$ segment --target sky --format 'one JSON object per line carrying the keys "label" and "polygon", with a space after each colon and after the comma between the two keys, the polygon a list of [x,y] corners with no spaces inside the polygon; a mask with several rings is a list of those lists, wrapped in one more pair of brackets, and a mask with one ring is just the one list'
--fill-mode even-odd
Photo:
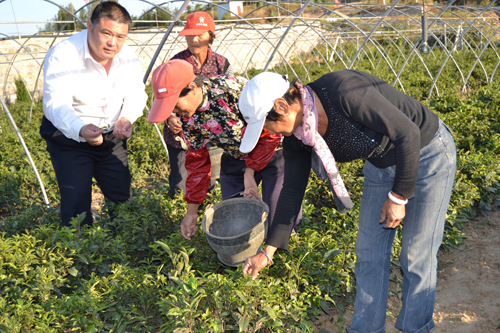
{"label": "sky", "polygon": [[[5,36],[1,34],[12,35],[27,35],[35,33],[38,31],[37,27],[43,27],[47,21],[53,18],[57,13],[59,8],[49,2],[42,0],[0,0],[0,38]],[[149,9],[150,5],[138,0],[119,0],[119,3],[125,7],[131,15],[140,15],[144,9]],[[66,7],[71,2],[77,10],[86,4],[84,0],[50,0],[50,1]],[[27,24],[19,23],[28,21],[36,21],[41,23]],[[164,1],[156,0],[148,0],[149,2],[158,4]],[[5,24],[5,22],[18,22],[18,24]]]}

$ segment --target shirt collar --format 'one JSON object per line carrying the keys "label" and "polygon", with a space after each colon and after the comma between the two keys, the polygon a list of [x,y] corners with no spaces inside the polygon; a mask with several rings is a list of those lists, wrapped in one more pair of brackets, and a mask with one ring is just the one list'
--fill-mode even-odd
{"label": "shirt collar", "polygon": [[[187,52],[184,58],[184,60],[191,59],[196,64],[199,69],[200,67],[200,65],[194,56],[190,51],[188,47],[186,50],[186,52]],[[206,62],[213,57],[214,53],[210,46],[211,45],[208,45],[207,56]]]}
{"label": "shirt collar", "polygon": [[85,30],[84,34],[83,32],[85,42],[83,43],[84,47],[84,59],[91,59],[95,61],[90,53],[89,47],[88,44],[88,30]]}

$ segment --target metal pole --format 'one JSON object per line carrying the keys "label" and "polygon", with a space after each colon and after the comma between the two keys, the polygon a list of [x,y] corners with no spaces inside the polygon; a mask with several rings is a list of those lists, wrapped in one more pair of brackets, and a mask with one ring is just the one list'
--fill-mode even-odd
{"label": "metal pole", "polygon": [[448,49],[447,46],[447,26],[445,22],[444,29],[444,41],[446,51]]}
{"label": "metal pole", "polygon": [[277,50],[284,39],[293,25],[296,20],[302,13],[305,9],[311,0],[308,0],[300,10],[295,16],[278,42],[273,51],[262,71],[263,72],[265,72],[270,64]]}
{"label": "metal pole", "polygon": [[[175,16],[164,35],[153,57],[152,58],[144,77],[143,81],[145,85],[156,60],[157,59],[162,48],[167,39],[176,23],[179,19],[182,14],[185,10],[190,2],[190,0],[185,0],[183,4]],[[156,123],[153,124],[167,155],[167,158],[169,158],[168,150],[164,140],[160,132]],[[146,105],[146,109],[149,115],[149,110]]]}
{"label": "metal pole", "polygon": [[146,84],[148,78],[150,73],[161,50],[168,37],[173,29],[174,26],[189,4],[191,0],[185,0],[183,4],[172,21],[164,35],[154,55],[152,58],[150,63],[143,80],[144,84]]}
{"label": "metal pole", "polygon": [[22,137],[20,132],[17,127],[14,120],[2,98],[0,98],[0,102],[6,113],[13,127],[26,154],[33,170],[39,183],[42,193],[43,198],[47,208],[49,207],[49,203],[45,190],[43,183],[35,165],[32,159],[29,151]]}

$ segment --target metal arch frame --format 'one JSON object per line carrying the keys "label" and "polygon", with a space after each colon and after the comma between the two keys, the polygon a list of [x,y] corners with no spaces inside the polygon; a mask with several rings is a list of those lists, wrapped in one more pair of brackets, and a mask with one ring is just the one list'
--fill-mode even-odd
{"label": "metal arch frame", "polygon": [[[21,45],[18,41],[14,41],[17,43],[21,46],[15,54],[15,55],[12,60],[9,60],[6,55],[3,56],[7,59],[5,63],[9,63],[10,64],[6,73],[4,83],[4,91],[3,93],[4,97],[6,96],[7,80],[9,76],[12,67],[17,72],[19,77],[22,81],[29,95],[31,101],[34,98],[32,97],[25,80],[24,79],[20,74],[19,70],[14,65],[15,61],[14,61],[17,57],[19,50],[24,49],[25,49],[25,45],[28,41],[27,39],[24,44]],[[31,55],[31,53],[28,53],[32,56],[33,60],[37,60],[36,58]],[[8,36],[6,34],[0,33],[0,35]]]}
{"label": "metal arch frame", "polygon": [[[323,16],[329,14],[338,14],[345,6],[340,6],[342,7],[331,10],[333,9],[324,9],[324,11]],[[344,53],[345,49],[342,49],[342,54],[339,54],[336,49],[331,44],[328,46],[332,47],[333,51],[336,53],[340,60],[342,60],[345,58]],[[351,7],[363,12],[364,13],[370,13],[367,9],[362,7],[363,6],[355,6],[349,5],[346,7]],[[391,48],[394,46],[389,46],[389,47],[385,47],[385,50],[380,50],[378,51],[382,53],[380,54],[385,54],[389,48],[393,49]],[[459,9],[465,11],[468,9],[472,11],[478,9],[475,7],[469,7],[471,8],[466,7],[466,9]],[[393,26],[392,28],[402,36],[404,36],[404,34],[398,31],[399,29]],[[413,6],[406,6],[400,11],[405,15],[409,15],[406,13],[404,13],[404,8],[410,8]],[[277,6],[279,7],[276,7],[283,11],[287,11],[288,10],[284,7]],[[320,50],[316,50],[318,54],[325,58],[325,55],[322,54]],[[393,21],[387,21],[387,19],[384,23],[388,25],[392,25],[391,22]],[[470,22],[471,21],[468,21],[467,17],[461,17],[462,20]],[[487,34],[483,32],[482,34],[487,40]],[[393,59],[390,59],[389,64],[394,64],[392,60]],[[410,40],[411,37],[406,37],[407,40]],[[223,47],[222,42],[219,46],[219,47]],[[344,39],[345,41],[346,37],[344,35],[342,39]],[[143,45],[140,47],[144,48],[147,47]],[[172,14],[167,11],[164,12],[166,12],[170,15]],[[399,11],[398,7],[395,11]],[[476,27],[474,25],[473,29],[478,27]],[[131,41],[135,42],[132,38]],[[369,5],[369,6],[373,7],[373,5]],[[376,6],[380,8],[382,6]],[[370,40],[371,43],[374,40]],[[465,35],[463,38],[466,39]],[[384,16],[387,18],[387,15]],[[160,10],[164,10],[163,8]],[[369,15],[373,15],[375,14],[371,14]],[[395,43],[394,45],[397,46]],[[329,65],[328,61],[327,64]]]}
{"label": "metal arch frame", "polygon": [[[286,63],[294,75],[294,76],[299,77],[295,71],[286,58],[286,56],[282,55],[280,51],[278,51],[279,45],[286,35],[289,28],[287,28],[286,32],[278,41],[277,45],[273,44],[269,39],[265,39],[269,44],[273,46],[273,51],[271,56],[274,56],[275,52],[278,52],[283,62]],[[252,11],[248,13],[244,16],[245,18],[252,14],[256,10],[266,7],[271,6],[288,13],[293,16],[293,12],[291,12],[287,9],[273,3],[257,0],[256,2],[263,4],[263,6]],[[277,21],[272,28],[266,28],[267,32],[266,36],[269,36],[271,34],[275,34],[274,29],[279,26],[279,23],[284,21],[286,17],[284,17]],[[250,61],[246,64],[245,73],[248,71],[248,67],[255,54],[260,50],[260,46],[264,41],[263,39],[258,43],[259,47],[255,48],[250,57]],[[303,59],[299,59],[301,66],[308,72],[302,60]],[[270,62],[269,60],[265,67],[262,71],[265,71]],[[306,23],[302,19],[301,20],[305,25]],[[239,21],[236,25],[242,24]],[[297,15],[294,16],[297,17]]]}
{"label": "metal arch frame", "polygon": [[[329,47],[328,46],[332,48],[332,52],[336,54],[345,67],[347,68],[347,64],[345,63],[343,58],[341,56],[330,43],[327,39],[322,36],[324,35],[320,33],[315,30],[315,29],[310,26],[313,25],[318,21],[324,16],[328,14],[329,15],[334,14],[340,17],[339,19],[345,20],[349,22],[351,24],[349,18],[343,17],[340,13],[335,10],[331,10],[327,8],[321,4],[313,4],[316,6],[325,10],[324,14],[314,19],[311,24],[308,24],[309,27],[319,35],[321,39],[325,42],[327,47]],[[328,65],[329,67],[329,61],[323,57],[323,58]],[[337,30],[337,35],[340,34],[339,30],[338,32]],[[307,24],[303,19],[304,24]],[[332,33],[335,34],[335,32]],[[323,25],[325,24],[324,22]]]}
{"label": "metal arch frame", "polygon": [[476,56],[476,60],[471,67],[471,68],[467,77],[464,82],[460,96],[463,96],[466,90],[466,85],[478,61],[480,62],[480,58],[483,53],[488,47],[489,44],[493,38],[497,33],[500,29],[500,25],[494,32],[490,38],[485,44],[485,45],[481,50],[481,51],[477,57]]}
{"label": "metal arch frame", "polygon": [[[467,19],[463,19],[464,21],[469,22],[469,25],[467,29],[465,30],[464,31],[462,35],[465,36],[465,32],[468,31],[469,28],[474,27],[473,22],[475,22],[477,20],[478,16],[477,15],[473,21],[471,21]],[[466,43],[469,47],[469,49],[473,52],[477,60],[477,55],[470,43],[464,38],[462,38],[464,43]],[[479,59],[479,62],[484,73],[487,81],[488,81],[488,73],[487,73],[485,68],[481,61]],[[465,87],[466,83],[462,76],[463,85],[464,85]],[[457,44],[459,41],[459,39],[457,39]],[[477,45],[474,43],[476,46],[477,49]],[[474,42],[473,39],[472,42]],[[464,7],[467,8],[469,7]],[[480,15],[482,12],[479,14]]]}
{"label": "metal arch frame", "polygon": [[[35,61],[39,60],[32,55],[30,51],[26,49],[25,44],[32,38],[28,38],[23,44],[19,43],[20,42],[14,39],[15,42],[20,46],[16,53],[14,55],[13,59],[8,62],[10,62],[10,66],[8,68],[5,76],[3,96],[6,96],[6,87],[7,79],[9,75],[11,68],[14,67],[14,61],[19,55],[19,50],[24,49]],[[6,36],[5,34],[1,33],[0,34]],[[31,95],[30,93],[30,97],[31,99]]]}
{"label": "metal arch frame", "polygon": [[[422,63],[426,69],[430,78],[432,79],[432,74],[429,70],[427,66],[418,52],[414,52],[416,48],[419,44],[421,37],[419,37],[413,46],[408,56],[408,57],[402,66],[400,72],[397,74],[400,75],[400,74],[406,65],[408,60],[416,54],[420,59]],[[446,9],[450,7],[454,0],[449,3],[447,7],[445,7],[431,23],[429,27],[433,25],[446,10]],[[439,38],[430,30],[429,30],[431,34],[435,39],[438,43],[444,47],[441,42]],[[453,57],[452,58],[452,59],[461,75],[463,81],[463,75],[460,68]],[[439,92],[436,86],[436,89],[439,96]],[[432,52],[433,48],[431,48]]]}
{"label": "metal arch frame", "polygon": [[[439,77],[446,63],[450,56],[450,54],[448,54],[444,61],[435,78],[432,84],[428,95],[428,100],[431,97],[433,89],[436,84],[437,80]],[[453,46],[455,47],[463,38],[463,37],[472,25],[477,19],[477,15],[476,18],[472,21],[471,25],[469,25],[457,39]],[[496,2],[496,0],[492,0],[489,5],[484,8],[479,15],[480,15],[486,11],[492,4]]]}
{"label": "metal arch frame", "polygon": [[[361,55],[365,54],[374,68],[378,68],[384,60],[396,76],[393,85],[399,82],[403,90],[405,89],[399,80],[409,61],[418,57],[432,80],[432,75],[420,53],[414,51],[421,39],[414,39],[415,35],[409,28],[418,22],[411,13],[412,4],[401,7],[366,4],[341,4],[336,8],[327,8],[322,4],[313,4],[323,9],[322,15],[309,18],[300,17],[300,13],[310,7],[310,2],[299,2],[302,7],[296,15],[280,5],[258,1],[268,6],[273,6],[286,15],[279,16],[269,29],[259,29],[257,25],[252,24],[248,14],[242,17],[237,15],[236,24],[223,28],[237,33],[236,40],[227,33],[216,48],[224,48],[232,55],[240,55],[233,50],[238,38],[251,28],[261,36],[251,40],[253,51],[248,53],[246,58],[238,62],[245,66],[245,61],[249,60],[244,69],[244,74],[259,51],[265,56],[270,54],[258,49],[262,43],[269,43],[272,53],[266,64],[266,68],[270,66],[277,52],[282,60],[278,66],[287,66],[294,72],[292,64],[287,60],[294,52],[294,41],[302,40],[312,60],[307,66],[302,55],[297,54],[297,58],[307,74],[315,59],[324,60],[330,70],[331,66],[329,59],[329,47],[338,60],[334,62],[333,67],[347,59],[351,60],[348,67],[352,68],[361,61]],[[486,10],[498,14],[500,10],[492,6],[493,1],[487,7],[467,6],[452,6],[453,2],[446,5],[438,15],[432,14],[434,19],[430,26],[434,24],[445,27],[450,27],[450,31],[458,31],[452,27],[458,18],[468,25],[456,39],[452,46],[453,50],[461,41],[476,57],[465,79],[462,69],[456,61],[452,51],[443,47],[447,55],[433,81],[428,97],[430,98],[434,88],[439,96],[437,82],[449,58],[453,61],[456,68],[462,77],[462,94],[473,72],[479,64],[485,74],[487,83],[491,83],[500,64],[500,56],[496,49],[499,43],[494,40],[500,29],[491,18],[483,24],[478,24]],[[26,48],[36,35],[27,38],[22,44],[16,41],[21,46],[9,61],[8,71],[4,78],[5,83],[13,69],[19,73],[16,65],[19,61],[20,51]],[[347,23],[347,28],[326,33],[317,27],[336,27],[335,23],[321,21],[325,17],[335,16],[340,16],[342,24]],[[488,48],[492,48],[492,56],[499,59],[490,75],[490,64],[486,67],[482,58]],[[435,48],[444,45],[439,31],[430,30],[430,35],[437,41],[431,47],[431,54],[427,57],[436,57]],[[144,53],[149,56],[148,45],[156,36],[155,34],[151,39],[141,43],[129,37],[130,41]],[[292,18],[292,22],[286,25],[287,30],[275,44],[273,38],[279,34],[274,30],[285,21]],[[352,42],[359,37],[364,38],[363,42],[352,57],[352,49],[341,46]],[[35,92],[39,81],[43,65],[39,58],[33,56],[31,52],[26,52],[29,56],[26,61],[34,61],[41,66],[35,83]],[[381,25],[392,29],[379,33],[387,43],[380,43],[380,38],[375,38],[374,33]],[[439,18],[451,7],[458,9],[458,13],[453,11],[451,20]],[[150,4],[172,16],[170,12],[159,6],[183,0],[165,2],[158,6],[146,0],[137,0]],[[85,23],[72,13],[50,0],[44,0],[65,11],[75,18],[77,23]],[[355,9],[361,17],[343,16],[343,10]],[[181,39],[176,36],[170,49],[166,51],[164,58],[168,57]],[[395,12],[412,19],[408,22],[399,21],[398,16],[388,15]],[[319,38],[302,39],[308,31],[313,31]],[[291,36],[290,31],[292,27],[301,27],[303,23],[304,29]],[[380,16],[374,11],[370,12],[370,8],[386,8]],[[53,38],[51,46],[56,42],[67,22]],[[199,0],[193,2],[206,3],[210,8],[223,6]],[[84,8],[99,0],[94,0],[75,11],[75,15]],[[35,98],[30,93],[31,102],[30,118]],[[373,27],[369,34],[363,30],[366,26]],[[481,45],[476,38],[483,38],[487,41]],[[391,58],[387,55],[397,53],[397,60]],[[345,42],[341,44],[331,42],[336,39]],[[442,5],[427,5],[437,9]],[[400,37],[404,40],[403,45],[397,41]],[[158,57],[149,63],[153,65],[160,55],[158,52]],[[461,12],[466,12],[465,16],[457,16]],[[447,45],[447,38],[445,34],[443,42]],[[405,57],[408,46],[412,48]],[[401,57],[406,58],[400,66]],[[248,28],[243,28],[244,23],[248,23]],[[23,79],[23,83],[27,88],[27,82]],[[141,14],[140,18],[152,9]],[[286,52],[279,51],[286,47]],[[399,68],[398,74],[393,70]],[[379,21],[373,24],[378,17]],[[160,46],[157,51],[162,51]],[[0,0],[0,4],[6,1]]]}
{"label": "metal arch frame", "polygon": [[[474,69],[477,62],[479,61],[484,71],[486,72],[480,60],[481,56],[486,49],[491,45],[491,41],[496,34],[500,28],[495,29],[491,24],[486,22],[485,18],[483,18],[483,22],[492,30],[494,30],[490,37],[485,44],[478,55],[476,56],[476,60],[472,66],[466,79],[465,80],[464,85],[462,89],[461,96],[462,96],[466,89],[466,85]],[[493,46],[492,50],[496,55],[499,61],[495,67],[490,78],[487,77],[487,82],[491,84],[496,68],[500,62],[500,56],[495,48]],[[481,39],[484,37],[487,38],[483,31],[482,26],[479,32]],[[494,12],[497,12],[497,9],[493,9]],[[475,29],[478,30],[477,26],[474,26]],[[476,17],[480,19],[482,17],[478,16]]]}
{"label": "metal arch frame", "polygon": [[[309,24],[302,19],[298,14],[294,16],[294,19],[298,18],[300,20],[310,29],[314,31],[319,37],[323,39],[324,42],[331,46],[328,41]],[[265,3],[264,7],[271,6],[275,7],[291,14],[293,14],[293,12],[291,12],[287,9],[283,7],[276,5],[272,3],[265,2]],[[282,56],[282,57],[284,61],[292,71],[293,72],[295,76],[297,76],[293,68],[288,62],[285,57]],[[306,75],[310,75],[308,71],[305,67],[302,61],[303,60],[299,58],[299,60],[303,68],[306,69]],[[245,16],[251,15],[250,14],[259,9],[263,7],[259,7],[253,10]],[[283,40],[287,33],[286,31],[284,36],[283,35],[279,43]],[[280,22],[284,20],[284,18],[282,19],[274,25],[277,26]],[[307,3],[301,7],[301,9],[307,7]],[[274,47],[276,51],[279,46],[280,45],[278,45]],[[340,14],[334,11],[331,11],[338,15]],[[268,66],[270,61],[269,60],[267,65],[266,63],[266,67]],[[316,5],[321,8],[322,6],[315,4]],[[288,26],[290,27],[294,24],[293,23]],[[287,53],[285,54],[289,54],[290,48]],[[257,48],[254,52],[254,55],[257,50]],[[313,48],[317,48],[314,45]],[[256,1],[259,2],[263,2],[261,1]],[[324,9],[329,10],[327,9],[323,7]],[[288,32],[289,28],[287,28]],[[303,34],[305,31],[304,29]],[[318,20],[318,18],[315,19]],[[301,35],[300,33],[299,36]]]}
{"label": "metal arch frame", "polygon": [[[0,102],[10,121],[16,133],[26,155],[39,183],[43,198],[47,208],[50,206],[43,183],[33,160],[30,153],[14,120],[2,98],[0,98]],[[34,100],[30,95],[31,100],[30,121],[31,119],[31,111],[33,106]],[[19,50],[22,48],[26,48],[24,46],[31,38],[30,36],[24,43]],[[40,72],[43,67],[43,61],[40,65],[40,70],[38,75],[39,77]],[[7,80],[9,71],[11,67],[9,67],[5,80]],[[17,51],[14,60],[19,53]],[[44,0],[51,3],[53,3],[49,0]],[[35,92],[36,90],[36,83],[35,85]],[[26,86],[28,92],[30,91]],[[36,60],[38,59],[31,56]],[[71,14],[71,13],[64,9],[66,11]],[[5,89],[6,84],[3,88]],[[18,44],[20,43],[16,41]],[[38,82],[38,76],[37,79]]]}
{"label": "metal arch frame", "polygon": [[46,208],[49,208],[50,204],[48,200],[44,186],[35,164],[27,147],[18,128],[3,99],[4,98],[0,98],[0,103],[8,117],[10,122],[16,133],[26,155],[33,170],[34,171],[40,187],[44,201],[46,205]]}
{"label": "metal arch frame", "polygon": [[[342,17],[340,19],[344,20],[354,28],[356,29],[362,34],[366,36],[365,32],[353,22],[352,22],[350,18],[346,18]],[[349,66],[345,63],[344,62],[341,56],[339,54],[339,59],[341,59],[345,67],[348,68]],[[367,54],[365,50],[363,49],[363,45],[358,49],[362,49],[362,53],[363,51],[366,55]],[[375,66],[372,62],[370,58],[368,57],[369,60],[372,65],[373,68],[375,68]],[[379,47],[372,41],[371,41],[374,45],[379,51],[381,50],[377,48]],[[330,11],[330,13],[334,13],[338,15],[339,14],[335,11]],[[322,8],[326,8],[324,9],[328,10],[330,9],[324,7]],[[322,6],[321,5],[317,5],[318,7],[322,7]],[[359,8],[356,6],[350,6],[352,7]],[[371,49],[369,49],[370,53],[372,52]],[[334,52],[337,54],[338,54],[336,51]]]}
{"label": "metal arch frame", "polygon": [[385,12],[381,17],[378,22],[372,29],[368,35],[366,35],[365,39],[362,44],[358,49],[358,50],[352,59],[347,69],[351,69],[354,62],[359,55],[360,51],[367,43],[367,41],[371,39],[371,37],[375,31],[380,25],[383,21],[384,19],[392,10],[399,2],[401,0],[396,0],[396,2],[387,10]]}
{"label": "metal arch frame", "polygon": [[[275,49],[278,49],[281,43],[288,34],[289,29],[292,27],[296,19],[299,19],[307,28],[297,35],[296,40],[300,38],[308,29],[308,28],[316,33],[326,44],[331,46],[329,42],[321,34],[316,31],[313,26],[314,20],[312,24],[307,23],[300,15],[302,12],[308,5],[309,1],[303,5],[299,11],[294,15],[290,10],[275,4],[266,2],[264,7],[271,6],[281,9],[285,12],[290,14],[293,18],[287,29],[278,43],[275,47]],[[297,76],[293,68],[286,59],[289,52],[290,54],[291,46],[286,53],[284,58],[285,62],[295,75]],[[300,57],[299,60],[303,68],[306,69],[306,74],[309,78],[309,71],[304,65],[304,63]],[[263,70],[264,72],[272,60],[273,55],[270,56],[272,57],[268,59],[268,62]],[[312,49],[319,51],[316,44],[310,43],[313,44]],[[278,26],[279,22],[285,21],[286,16],[279,21],[275,25],[275,27]],[[252,11],[245,16],[251,15],[252,13],[261,8],[257,8]],[[326,61],[327,66],[330,69],[328,62]],[[321,8],[323,6],[317,5]],[[312,61],[309,66],[310,69]],[[318,20],[319,18],[314,19]]]}
{"label": "metal arch frame", "polygon": [[[384,54],[379,48],[378,43],[374,42],[374,41],[371,37],[375,31],[375,29],[379,27],[384,20],[384,19],[392,10],[400,0],[397,0],[384,14],[379,20],[375,26],[372,29],[368,35],[366,35],[365,39],[354,56],[351,60],[351,62],[348,67],[348,69],[351,69],[354,63],[359,55],[360,51],[365,47],[368,41],[370,41],[372,45],[376,48],[384,59],[388,64],[390,69],[396,77],[396,73],[392,67]],[[398,78],[398,81],[402,87],[402,83],[401,83]],[[360,31],[364,34],[366,33],[365,32],[361,30]]]}
{"label": "metal arch frame", "polygon": [[[226,10],[241,19],[235,24],[237,25],[241,24],[244,22],[246,23],[256,31],[263,37],[263,41],[267,41],[270,45],[274,46],[273,54],[274,53],[275,53],[277,49],[277,47],[265,36],[257,29],[255,27],[246,17],[252,13],[253,11],[249,13],[243,17],[238,14],[224,8]],[[261,2],[265,4],[265,6],[263,7],[269,6],[273,6],[283,10],[287,12],[289,12],[288,10],[275,4],[266,2],[259,0],[257,0],[257,2]],[[280,56],[284,62],[286,62],[289,66],[293,73],[297,76],[297,75],[293,69],[293,67],[289,65],[287,60],[286,59],[281,53],[282,52],[277,51]],[[196,0],[194,1],[199,2],[206,3],[207,1],[200,0]],[[223,7],[216,4],[211,4],[214,6]],[[258,50],[258,48],[256,48],[253,54]],[[245,70],[245,71],[246,73],[248,66],[248,64]],[[277,22],[274,27],[278,26]],[[284,18],[280,20],[283,22]],[[253,56],[249,58],[251,59],[254,57]],[[273,30],[271,29],[267,29],[271,31]]]}
{"label": "metal arch frame", "polygon": [[[414,43],[412,48],[409,53],[408,56],[405,61],[402,65],[399,72],[398,71],[398,76],[400,76],[402,72],[408,61],[414,52],[417,46],[420,39],[420,36],[415,43]],[[444,12],[452,5],[455,0],[451,0],[447,6],[443,8],[443,9],[433,21],[429,24],[428,28],[437,22],[437,21]],[[453,56],[452,59],[461,75],[463,81],[463,75],[461,70],[459,66],[456,62]],[[427,70],[430,77],[432,78],[432,75],[426,65],[425,67]],[[417,51],[417,55],[420,59],[421,57],[420,55]],[[394,81],[393,85],[395,85],[396,81]],[[425,63],[422,58],[422,63]],[[436,38],[437,42],[439,39]],[[429,31],[431,31],[430,28]],[[448,49],[447,52],[449,52]]]}

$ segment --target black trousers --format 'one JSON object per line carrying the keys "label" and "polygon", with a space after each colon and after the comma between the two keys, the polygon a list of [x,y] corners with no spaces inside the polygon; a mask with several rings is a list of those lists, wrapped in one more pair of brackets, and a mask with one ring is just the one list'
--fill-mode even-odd
{"label": "black trousers", "polygon": [[128,167],[126,140],[120,140],[114,137],[111,132],[103,135],[104,141],[100,146],[93,146],[85,142],[77,142],[64,136],[47,118],[43,116],[40,134],[47,142],[47,150],[50,154],[60,191],[61,203],[60,207],[63,226],[69,226],[70,219],[86,211],[86,217],[82,224],[92,224],[91,208],[92,196],[92,178],[95,178],[106,200],[117,203],[127,201],[131,196],[131,177]]}
{"label": "black trousers", "polygon": [[[262,198],[269,208],[268,220],[270,225],[272,224],[278,200],[283,186],[284,174],[284,162],[283,149],[279,149],[275,153],[264,169],[255,173],[255,180],[258,186],[262,181]],[[244,174],[246,170],[246,164],[245,160],[236,159],[224,153],[221,159],[220,181],[221,187],[221,193],[223,199],[231,197],[237,193],[244,191]],[[302,218],[302,207],[296,219],[295,227],[299,223]]]}

